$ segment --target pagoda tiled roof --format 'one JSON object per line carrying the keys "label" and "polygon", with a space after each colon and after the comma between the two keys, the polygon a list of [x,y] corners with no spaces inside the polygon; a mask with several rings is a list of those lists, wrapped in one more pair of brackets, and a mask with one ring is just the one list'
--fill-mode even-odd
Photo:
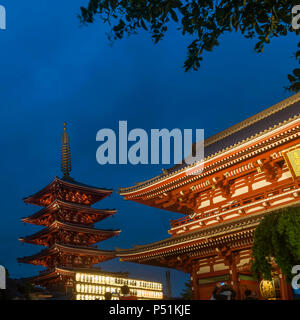
{"label": "pagoda tiled roof", "polygon": [[40,205],[37,199],[41,198],[43,195],[47,194],[52,187],[56,184],[72,189],[89,193],[94,194],[98,196],[98,198],[95,202],[101,200],[109,195],[113,192],[113,189],[99,188],[88,185],[78,182],[74,180],[66,179],[55,177],[48,185],[36,193],[30,196],[23,199],[26,203],[36,204]]}
{"label": "pagoda tiled roof", "polygon": [[50,212],[54,209],[61,207],[62,208],[68,208],[77,210],[81,212],[82,213],[92,214],[100,216],[102,216],[102,218],[96,220],[98,221],[102,220],[116,213],[116,209],[98,209],[94,208],[84,205],[78,204],[73,202],[69,202],[56,199],[58,200],[53,201],[50,205],[44,208],[39,211],[28,217],[25,217],[21,219],[24,222],[31,223],[31,221],[37,219]]}
{"label": "pagoda tiled roof", "polygon": [[106,230],[93,228],[86,226],[82,225],[78,225],[64,222],[56,221],[54,221],[50,226],[39,231],[34,234],[29,236],[21,237],[19,240],[22,242],[29,242],[32,240],[37,239],[46,234],[50,233],[54,230],[62,229],[65,230],[74,231],[84,233],[92,234],[101,235],[105,236],[105,240],[106,239],[110,237],[118,235],[121,231],[122,230]]}
{"label": "pagoda tiled roof", "polygon": [[48,248],[45,249],[33,255],[20,258],[18,258],[18,262],[27,263],[31,263],[31,261],[38,259],[46,258],[52,255],[52,254],[56,254],[60,252],[73,253],[77,255],[85,255],[92,256],[107,257],[103,261],[114,258],[115,256],[115,252],[113,251],[104,250],[100,250],[97,248],[93,247],[69,245],[56,243],[52,247]]}
{"label": "pagoda tiled roof", "polygon": [[[258,137],[279,127],[300,118],[300,93],[298,93],[266,109],[251,117],[204,140],[204,161],[211,159],[218,155],[223,153],[232,148]],[[169,169],[163,170],[163,173],[146,181],[140,182],[131,187],[119,188],[119,192],[121,195],[139,190],[140,189],[166,179],[185,170],[189,167],[195,166],[198,162],[188,165],[183,162],[183,164],[177,165]]]}
{"label": "pagoda tiled roof", "polygon": [[[266,131],[274,129],[278,126],[282,125],[285,122],[291,121],[300,117],[300,94],[292,97],[294,99],[285,99],[286,103],[280,103],[259,113],[258,114],[247,119],[205,140],[205,158],[208,158],[228,149],[248,139],[266,132]],[[169,172],[173,171],[176,167],[169,169]]]}

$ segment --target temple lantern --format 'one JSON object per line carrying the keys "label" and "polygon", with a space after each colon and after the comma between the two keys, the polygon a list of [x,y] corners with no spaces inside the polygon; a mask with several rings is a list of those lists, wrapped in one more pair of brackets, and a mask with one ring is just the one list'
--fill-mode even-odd
{"label": "temple lantern", "polygon": [[261,281],[259,286],[260,288],[260,292],[263,298],[270,300],[275,300],[280,298],[280,293],[279,280],[278,278],[274,278],[271,280],[263,280]]}

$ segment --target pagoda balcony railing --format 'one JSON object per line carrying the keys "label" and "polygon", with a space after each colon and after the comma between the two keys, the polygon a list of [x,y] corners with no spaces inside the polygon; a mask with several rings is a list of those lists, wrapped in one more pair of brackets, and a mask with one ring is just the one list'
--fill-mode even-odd
{"label": "pagoda balcony railing", "polygon": [[[214,214],[215,214],[227,211],[241,206],[242,205],[251,203],[254,199],[250,198],[249,198],[242,200],[238,201],[234,201],[234,203],[230,204],[229,204],[225,207],[208,206],[205,210],[212,210],[212,207],[215,207],[215,210],[211,212],[205,214],[201,213],[194,213],[189,215],[185,217],[174,220],[171,220],[170,225],[171,223],[171,228],[177,227],[191,222],[194,222],[200,219],[211,216],[212,218]],[[255,197],[255,201],[263,198],[263,195],[258,195]]]}
{"label": "pagoda balcony railing", "polygon": [[192,214],[190,215],[189,215],[185,217],[174,220],[170,220],[171,229],[172,228],[177,227],[183,225],[187,223],[193,222],[201,218],[202,218],[202,216],[192,217],[194,215]]}
{"label": "pagoda balcony railing", "polygon": [[248,204],[255,201],[260,200],[264,198],[263,194],[259,195],[258,195],[253,198],[249,198],[239,201],[235,201],[234,203],[230,204],[229,204],[225,207],[207,206],[206,210],[212,209],[212,207],[215,207],[215,210],[211,212],[207,213],[200,213],[196,214],[196,213],[188,215],[187,217],[180,218],[175,220],[171,220],[171,228],[174,228],[192,222],[194,222],[200,219],[208,217],[213,217],[215,214],[220,213],[226,212],[226,211],[234,209],[241,206],[242,205]]}

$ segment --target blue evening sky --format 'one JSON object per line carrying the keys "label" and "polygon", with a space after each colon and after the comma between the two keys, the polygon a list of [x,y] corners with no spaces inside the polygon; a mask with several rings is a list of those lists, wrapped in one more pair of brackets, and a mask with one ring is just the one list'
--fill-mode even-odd
{"label": "blue evening sky", "polygon": [[[56,175],[60,177],[60,141],[63,121],[67,121],[72,153],[73,177],[77,180],[90,185],[115,189],[131,185],[159,174],[163,166],[139,165],[112,165],[100,166],[96,161],[96,151],[99,144],[95,139],[97,131],[103,128],[117,128],[119,120],[127,120],[129,129],[134,128],[169,128],[204,128],[206,138],[276,103],[290,95],[284,88],[288,83],[287,75],[297,64],[291,55],[296,51],[297,38],[293,36],[273,40],[262,55],[256,54],[253,49],[255,41],[242,38],[239,34],[224,35],[222,43],[211,53],[207,53],[199,71],[185,73],[182,67],[185,58],[187,41],[174,27],[160,44],[154,45],[149,35],[144,32],[117,42],[111,47],[106,37],[107,27],[99,21],[87,27],[81,27],[77,16],[80,6],[88,4],[88,0],[59,1],[55,0],[32,1],[0,0],[7,10],[7,31],[0,30],[0,90],[1,160],[0,263],[6,266],[13,277],[25,277],[37,274],[39,267],[28,265],[18,265],[16,258],[38,252],[42,248],[18,242],[18,237],[35,233],[41,227],[22,224],[20,219],[35,212],[40,208],[22,203],[24,197],[36,192],[49,183]],[[97,204],[97,208],[118,208],[116,216],[98,224],[97,227],[123,229],[118,238],[107,240],[98,246],[104,249],[129,248],[136,244],[146,244],[168,237],[169,219],[179,218],[178,214],[152,208],[124,200],[115,192],[112,196]],[[120,262],[116,259],[102,264],[102,268],[108,271],[129,271],[133,277],[165,282],[166,269]],[[183,272],[171,270],[173,294],[178,296],[188,278]]]}

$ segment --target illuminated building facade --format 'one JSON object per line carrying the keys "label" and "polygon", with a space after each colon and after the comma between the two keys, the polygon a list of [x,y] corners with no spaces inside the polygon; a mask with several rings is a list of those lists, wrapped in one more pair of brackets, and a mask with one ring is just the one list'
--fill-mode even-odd
{"label": "illuminated building facade", "polygon": [[119,300],[119,296],[122,286],[127,285],[130,290],[130,294],[136,296],[140,300],[158,300],[163,299],[163,287],[161,283],[142,280],[132,279],[120,274],[105,273],[100,271],[95,274],[95,270],[91,270],[91,273],[81,272],[79,271],[75,273],[75,286],[74,291],[76,300],[103,300],[106,292],[112,292],[112,300]]}
{"label": "illuminated building facade", "polygon": [[[117,255],[124,261],[178,269],[191,275],[194,299],[209,299],[217,282],[226,281],[231,284],[237,293],[237,299],[243,299],[245,289],[252,289],[260,298],[259,284],[255,281],[251,272],[251,250],[254,232],[264,215],[282,208],[300,205],[300,93],[285,100],[205,140],[205,154],[203,171],[200,163],[178,165],[147,181],[139,183],[134,186],[120,189],[120,194],[126,199],[156,208],[181,213],[184,217],[170,222],[169,238],[153,243],[119,251]],[[291,299],[292,291],[281,271],[275,266],[274,276],[279,286],[281,299]]]}

